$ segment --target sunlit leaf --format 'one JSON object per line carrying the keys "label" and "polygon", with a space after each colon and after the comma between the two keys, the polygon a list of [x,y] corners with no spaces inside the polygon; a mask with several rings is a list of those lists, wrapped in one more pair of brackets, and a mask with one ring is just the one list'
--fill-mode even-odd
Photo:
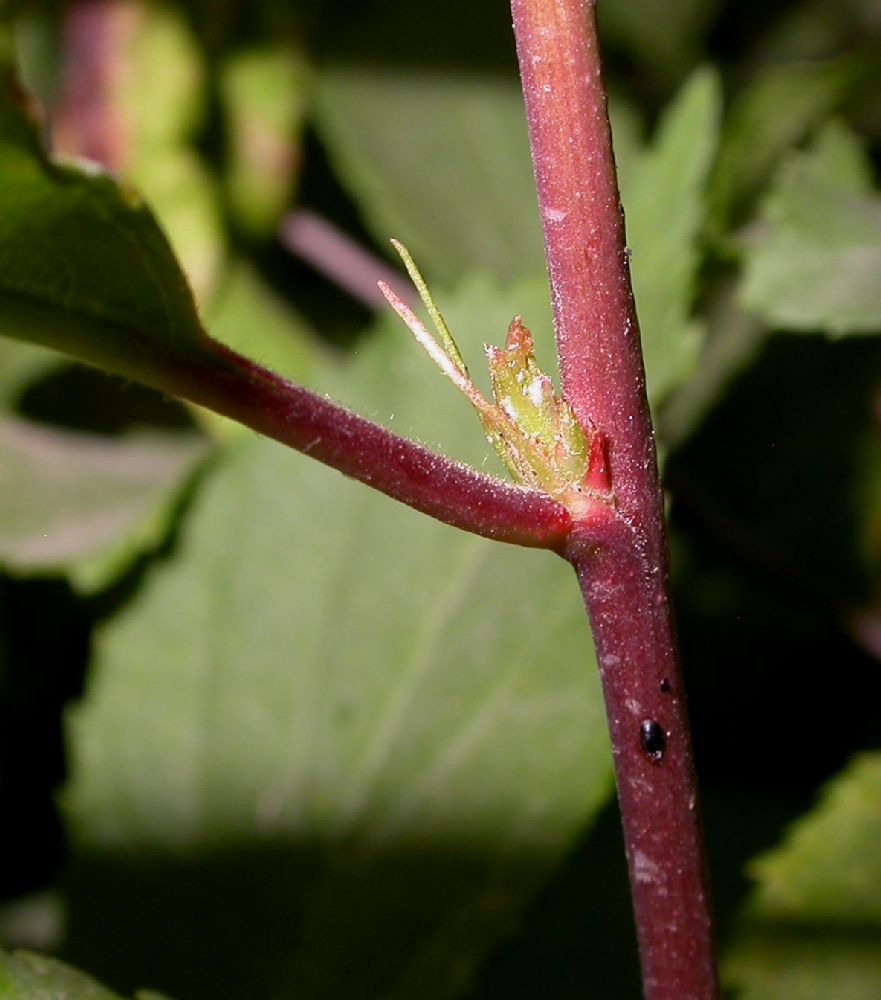
{"label": "sunlit leaf", "polygon": [[[75,848],[70,877],[70,956],[116,981],[150,981],[193,998],[275,993],[306,998],[451,997],[468,981],[476,961],[512,926],[525,900],[610,791],[607,740],[586,627],[571,572],[554,557],[490,543],[440,526],[267,441],[241,440],[204,485],[184,524],[174,563],[157,566],[138,598],[103,631],[87,699],[71,721],[75,778],[65,798]],[[337,394],[407,430],[415,413],[419,437],[472,441],[471,454],[485,452],[478,421],[398,328],[336,385]],[[450,313],[468,311],[466,297]]]}
{"label": "sunlit leaf", "polygon": [[38,136],[14,92],[9,65],[3,69],[3,90],[0,96],[0,332],[16,338],[51,346],[126,370],[126,364],[143,353],[148,357],[175,349],[182,356],[203,354],[202,334],[190,291],[163,234],[138,194],[90,166],[73,166],[50,161],[40,148]]}

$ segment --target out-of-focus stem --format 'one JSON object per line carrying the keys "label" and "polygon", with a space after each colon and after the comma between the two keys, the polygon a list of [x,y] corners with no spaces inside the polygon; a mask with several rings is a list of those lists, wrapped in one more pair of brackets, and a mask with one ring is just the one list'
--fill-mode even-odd
{"label": "out-of-focus stem", "polygon": [[137,30],[141,14],[137,6],[124,0],[75,0],[67,5],[62,23],[62,65],[60,87],[52,123],[53,146],[57,151],[94,160],[114,172],[124,172],[131,154],[129,128],[114,101],[114,92],[126,70],[125,60],[127,44],[132,34]]}
{"label": "out-of-focus stem", "polygon": [[719,997],[692,752],[667,582],[667,554],[660,489],[628,263],[596,33],[595,0],[512,0],[513,18],[551,285],[563,395],[580,421],[607,436],[613,505],[607,507],[605,521],[594,512],[591,524],[575,525],[566,550],[579,580],[592,625],[611,735],[646,1000],[715,1000]]}
{"label": "out-of-focus stem", "polygon": [[178,394],[230,417],[446,523],[489,538],[527,546],[561,549],[573,521],[565,507],[539,492],[507,484],[430,451],[286,380],[221,346],[213,344],[225,365],[196,370],[191,378],[178,371]]}
{"label": "out-of-focus stem", "polygon": [[280,240],[287,249],[307,262],[320,273],[369,309],[378,309],[385,306],[385,300],[378,287],[378,282],[383,281],[408,305],[412,305],[414,298],[411,288],[399,272],[360,246],[350,237],[327,220],[305,209],[295,209],[283,219],[278,230]]}

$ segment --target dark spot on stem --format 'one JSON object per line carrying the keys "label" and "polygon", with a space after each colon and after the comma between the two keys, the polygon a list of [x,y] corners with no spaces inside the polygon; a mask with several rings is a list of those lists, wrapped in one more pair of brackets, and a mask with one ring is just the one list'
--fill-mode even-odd
{"label": "dark spot on stem", "polygon": [[660,763],[666,748],[666,735],[662,727],[656,720],[646,719],[640,723],[640,747],[654,762]]}
{"label": "dark spot on stem", "polygon": [[662,693],[669,693],[671,690],[671,686],[669,680],[665,677],[661,679],[659,686]]}

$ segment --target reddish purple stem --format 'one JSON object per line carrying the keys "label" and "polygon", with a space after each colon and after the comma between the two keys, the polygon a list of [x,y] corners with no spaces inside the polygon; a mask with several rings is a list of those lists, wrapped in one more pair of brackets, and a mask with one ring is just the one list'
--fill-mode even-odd
{"label": "reddish purple stem", "polygon": [[444,522],[490,538],[522,545],[561,549],[573,522],[567,510],[548,496],[485,475],[428,450],[295,385],[215,343],[214,349],[226,365],[199,370],[181,389],[181,395],[224,414]]}
{"label": "reddish purple stem", "polygon": [[615,503],[604,519],[592,514],[592,524],[575,524],[566,554],[574,565],[591,621],[610,729],[646,1000],[715,1000],[719,997],[692,752],[669,595],[663,509],[628,263],[596,33],[595,0],[512,0],[513,18],[551,285],[563,393],[581,423],[594,425],[609,441],[609,470]]}

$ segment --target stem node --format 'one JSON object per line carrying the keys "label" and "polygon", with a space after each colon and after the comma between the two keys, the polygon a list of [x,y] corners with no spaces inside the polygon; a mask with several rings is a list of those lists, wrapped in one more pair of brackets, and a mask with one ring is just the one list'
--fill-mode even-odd
{"label": "stem node", "polygon": [[720,996],[712,938],[701,829],[696,809],[696,785],[684,699],[668,694],[683,690],[667,583],[667,554],[663,510],[624,233],[596,33],[595,0],[512,0],[512,13],[551,285],[559,365],[564,396],[581,426],[602,428],[592,437],[584,483],[595,496],[614,495],[614,505],[598,499],[582,518],[579,511],[565,551],[577,574],[592,625],[611,738],[646,1000],[717,1000]]}

